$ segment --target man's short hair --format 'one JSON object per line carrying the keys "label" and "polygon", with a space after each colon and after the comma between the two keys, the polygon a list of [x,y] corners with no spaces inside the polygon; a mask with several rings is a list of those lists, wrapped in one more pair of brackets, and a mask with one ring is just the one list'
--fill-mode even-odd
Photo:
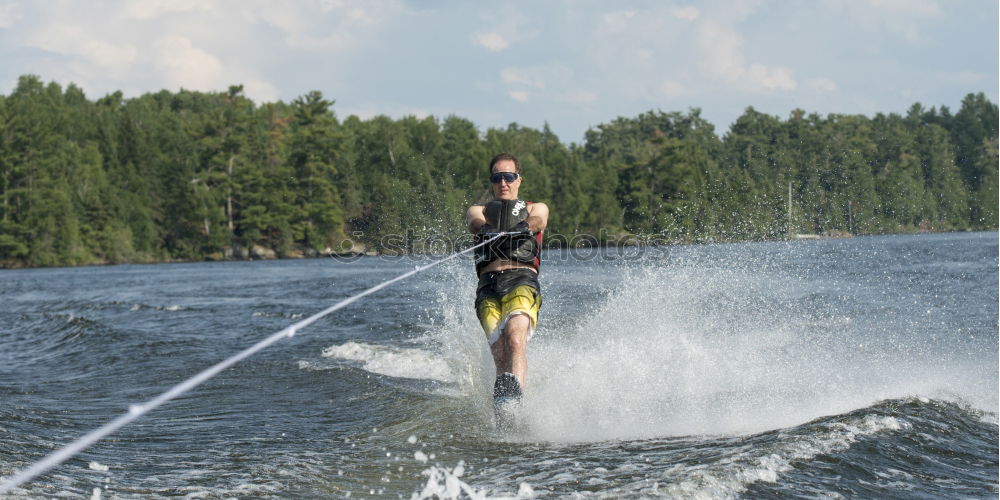
{"label": "man's short hair", "polygon": [[521,166],[519,161],[514,155],[507,153],[500,153],[492,158],[489,164],[489,172],[492,176],[494,166],[501,161],[507,160],[512,161],[515,165],[515,172],[520,174]]}

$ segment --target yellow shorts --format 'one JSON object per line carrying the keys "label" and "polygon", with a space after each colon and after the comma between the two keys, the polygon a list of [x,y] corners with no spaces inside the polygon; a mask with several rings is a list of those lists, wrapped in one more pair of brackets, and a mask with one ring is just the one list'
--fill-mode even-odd
{"label": "yellow shorts", "polygon": [[522,314],[528,317],[530,321],[528,339],[533,335],[536,325],[541,304],[541,296],[535,288],[529,285],[520,285],[513,288],[501,298],[492,297],[479,300],[476,305],[477,314],[490,346],[499,338],[509,319],[514,315]]}

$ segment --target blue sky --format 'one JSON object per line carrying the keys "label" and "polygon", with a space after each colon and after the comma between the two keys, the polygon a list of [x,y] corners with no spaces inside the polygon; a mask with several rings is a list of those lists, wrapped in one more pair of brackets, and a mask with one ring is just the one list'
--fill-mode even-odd
{"label": "blue sky", "polygon": [[255,101],[291,100],[313,89],[333,100],[337,116],[457,115],[471,120],[483,129],[515,123],[540,129],[547,121],[563,142],[581,142],[588,127],[651,110],[684,111],[697,106],[722,135],[747,106],[785,118],[795,108],[821,113],[905,112],[913,102],[956,109],[968,92],[981,92],[998,102],[998,1],[988,0],[627,1],[459,2],[374,0],[256,1],[156,0],[114,1],[0,1],[0,93],[9,94],[19,75],[30,73],[62,84],[77,83],[92,99],[120,89],[129,97],[162,89],[223,90],[238,82]]}

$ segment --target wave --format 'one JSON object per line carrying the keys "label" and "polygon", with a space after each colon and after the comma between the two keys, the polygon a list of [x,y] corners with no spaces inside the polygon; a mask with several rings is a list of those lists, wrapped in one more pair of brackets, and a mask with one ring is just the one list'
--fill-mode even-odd
{"label": "wave", "polygon": [[182,306],[175,304],[162,306],[156,306],[139,303],[134,303],[130,306],[129,311],[136,312],[134,311],[152,310],[172,312],[181,311],[188,311],[193,310],[193,308]]}
{"label": "wave", "polygon": [[305,315],[301,313],[273,312],[271,311],[257,311],[252,314],[253,317],[276,318],[289,319],[296,320],[300,319]]}
{"label": "wave", "polygon": [[[53,359],[62,358],[67,359],[71,363],[80,362],[78,354],[101,344],[118,340],[118,332],[102,322],[70,313],[45,313],[38,315],[23,314],[10,318],[7,326],[11,328],[11,332],[4,340],[4,349],[0,356],[0,370],[13,370],[39,363],[52,363]],[[59,368],[66,367],[60,363]]]}
{"label": "wave", "polygon": [[[889,416],[865,415],[838,422],[815,424],[819,429],[812,435],[797,437],[785,432],[767,438],[774,441],[771,445],[739,446],[735,451],[730,448],[723,459],[688,465],[676,463],[666,472],[656,474],[651,482],[647,464],[586,468],[547,467],[542,471],[524,477],[516,494],[487,495],[491,486],[473,486],[461,480],[464,470],[464,463],[459,463],[453,468],[431,466],[423,472],[429,479],[417,498],[459,498],[464,494],[471,498],[528,498],[538,490],[560,483],[582,483],[597,487],[603,496],[663,496],[671,498],[731,498],[746,491],[749,486],[757,482],[776,483],[781,475],[793,469],[796,463],[807,462],[819,456],[846,450],[857,441],[873,435],[908,431],[912,426],[905,421]],[[707,443],[687,441],[685,445],[705,447]],[[612,485],[621,482],[627,483],[602,490],[600,485]],[[724,443],[713,451],[718,453],[727,448]],[[632,480],[636,476],[641,476],[640,480]]]}
{"label": "wave", "polygon": [[915,398],[887,401],[848,413],[821,418],[801,425],[754,434],[726,436],[693,436],[589,443],[585,445],[549,445],[545,455],[472,471],[464,461],[453,467],[438,463],[424,470],[425,481],[415,498],[523,498],[527,493],[548,496],[572,495],[586,492],[602,498],[724,498],[812,494],[839,497],[880,497],[892,491],[928,496],[989,496],[996,493],[997,425],[982,422],[983,412],[948,402]]}
{"label": "wave", "polygon": [[327,347],[322,352],[323,357],[336,361],[331,366],[308,361],[300,361],[299,366],[304,369],[321,370],[340,366],[345,362],[359,367],[369,372],[390,377],[426,380],[448,383],[456,382],[456,376],[438,354],[424,349],[361,343],[351,341],[343,344]]}

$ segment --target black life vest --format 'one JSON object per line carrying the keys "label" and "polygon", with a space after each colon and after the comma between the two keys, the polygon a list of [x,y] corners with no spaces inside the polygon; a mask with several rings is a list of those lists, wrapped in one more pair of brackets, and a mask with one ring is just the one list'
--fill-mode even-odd
{"label": "black life vest", "polygon": [[[514,234],[501,236],[488,244],[477,248],[474,254],[477,274],[492,261],[499,259],[509,260],[530,265],[538,272],[540,264],[540,254],[543,232],[532,234]],[[484,209],[484,213],[488,222],[500,231],[508,230],[528,217],[526,206],[532,203],[519,200],[496,200],[487,204]],[[476,243],[488,238],[488,235],[476,235]],[[518,201],[521,205],[518,209]]]}

